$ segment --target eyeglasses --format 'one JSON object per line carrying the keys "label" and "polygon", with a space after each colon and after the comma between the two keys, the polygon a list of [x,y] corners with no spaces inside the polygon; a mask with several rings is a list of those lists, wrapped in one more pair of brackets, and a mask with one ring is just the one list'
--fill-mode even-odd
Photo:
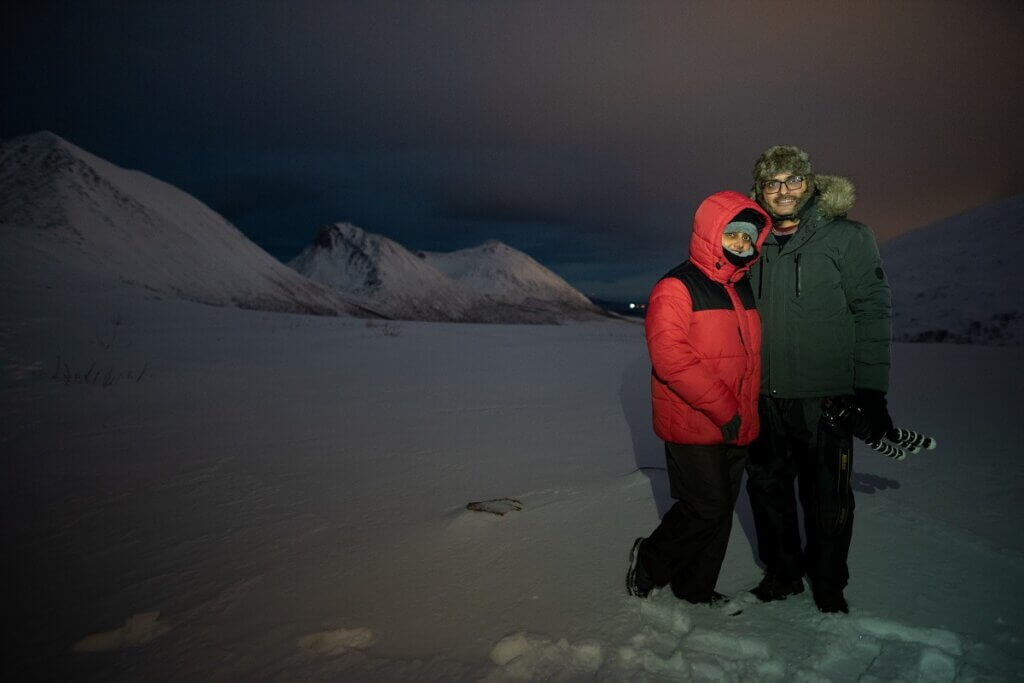
{"label": "eyeglasses", "polygon": [[762,183],[762,191],[766,194],[773,194],[779,192],[784,183],[789,190],[798,190],[804,184],[805,177],[797,175],[791,175],[783,181],[772,179],[767,180]]}

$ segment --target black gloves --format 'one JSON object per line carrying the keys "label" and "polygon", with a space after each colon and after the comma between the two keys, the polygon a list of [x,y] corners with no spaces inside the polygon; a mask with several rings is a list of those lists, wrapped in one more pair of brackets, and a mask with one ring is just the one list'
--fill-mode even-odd
{"label": "black gloves", "polygon": [[741,420],[739,413],[737,412],[730,421],[720,427],[720,428],[724,443],[728,443],[735,442],[738,438],[740,430]]}
{"label": "black gloves", "polygon": [[854,435],[868,443],[875,443],[881,440],[894,426],[892,419],[888,412],[886,396],[883,391],[868,389],[855,389],[857,405],[865,418],[859,426],[854,431]]}

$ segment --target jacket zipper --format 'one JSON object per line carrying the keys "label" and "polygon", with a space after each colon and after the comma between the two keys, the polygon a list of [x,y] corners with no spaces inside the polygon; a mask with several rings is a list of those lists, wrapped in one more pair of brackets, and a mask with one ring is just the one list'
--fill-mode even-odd
{"label": "jacket zipper", "polygon": [[800,264],[801,254],[797,253],[795,256],[795,273],[796,279],[795,281],[796,297],[799,298],[801,294],[801,269]]}
{"label": "jacket zipper", "polygon": [[[744,364],[744,370],[740,377],[737,398],[739,405],[738,411],[741,413],[741,429],[742,427],[742,420],[748,417],[742,414],[742,408],[744,400],[744,396],[743,387],[746,374],[746,364]],[[743,337],[741,325],[737,324],[737,330],[738,336],[742,347],[744,351],[744,357],[747,353],[747,346]],[[739,438],[739,435],[737,435],[737,442]]]}

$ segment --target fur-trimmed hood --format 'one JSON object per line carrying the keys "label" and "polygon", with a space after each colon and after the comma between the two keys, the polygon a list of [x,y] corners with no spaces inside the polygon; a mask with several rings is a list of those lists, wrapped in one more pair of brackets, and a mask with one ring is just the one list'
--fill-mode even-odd
{"label": "fur-trimmed hood", "polygon": [[840,176],[818,175],[815,179],[818,195],[817,207],[822,214],[829,218],[845,215],[852,207],[856,198],[854,185],[849,179]]}

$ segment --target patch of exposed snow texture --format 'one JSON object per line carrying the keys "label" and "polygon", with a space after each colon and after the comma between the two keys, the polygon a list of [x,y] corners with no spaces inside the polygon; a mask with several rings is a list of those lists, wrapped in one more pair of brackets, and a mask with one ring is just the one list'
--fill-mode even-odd
{"label": "patch of exposed snow texture", "polygon": [[397,319],[439,321],[531,323],[549,323],[575,319],[591,319],[604,316],[604,312],[557,275],[524,253],[497,241],[450,253],[412,252],[393,240],[347,223],[339,223],[323,228],[313,243],[288,264],[297,271],[360,302],[379,313]]}
{"label": "patch of exposed snow texture", "polygon": [[1020,260],[1018,247],[1024,240],[1024,194],[979,207],[889,240],[880,246],[885,270],[893,291],[893,315],[894,339],[898,341],[977,343],[993,345],[1024,345],[1024,292],[1018,283],[1008,283]]}
{"label": "patch of exposed snow texture", "polygon": [[220,215],[187,193],[141,172],[123,169],[91,154],[47,131],[9,140],[0,144],[0,238],[7,256],[17,261],[56,262],[84,277],[128,282],[152,291],[209,304],[268,310],[334,314],[365,313],[336,293],[297,274],[263,251]]}

